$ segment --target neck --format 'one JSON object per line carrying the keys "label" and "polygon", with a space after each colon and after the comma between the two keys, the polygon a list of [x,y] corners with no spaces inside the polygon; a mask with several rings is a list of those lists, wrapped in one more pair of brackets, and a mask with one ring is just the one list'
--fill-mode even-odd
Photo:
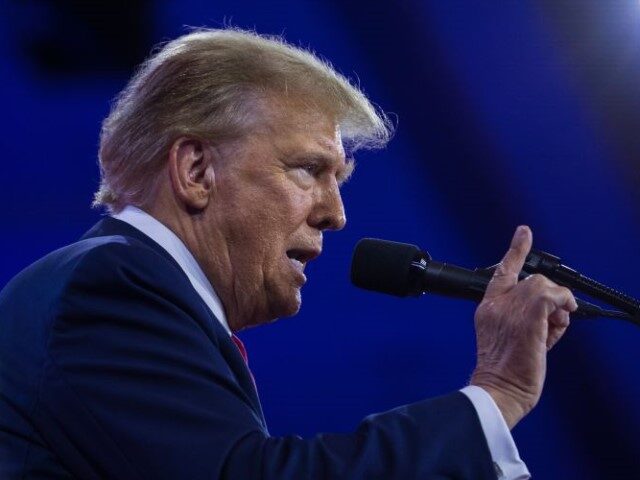
{"label": "neck", "polygon": [[196,213],[191,213],[180,207],[173,202],[157,201],[152,204],[140,207],[166,226],[182,241],[194,257],[216,292],[223,306],[229,327],[233,331],[239,331],[247,326],[241,319],[251,318],[241,307],[235,299],[243,297],[234,291],[232,279],[234,278],[232,264],[222,232],[215,228],[215,220],[207,217],[206,212]]}

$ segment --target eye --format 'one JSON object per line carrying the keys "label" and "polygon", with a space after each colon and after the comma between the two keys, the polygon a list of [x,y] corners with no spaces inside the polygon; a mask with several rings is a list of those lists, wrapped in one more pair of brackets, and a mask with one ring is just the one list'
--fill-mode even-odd
{"label": "eye", "polygon": [[301,165],[297,167],[301,169],[312,176],[316,176],[320,171],[320,168],[318,164],[314,163],[306,163]]}

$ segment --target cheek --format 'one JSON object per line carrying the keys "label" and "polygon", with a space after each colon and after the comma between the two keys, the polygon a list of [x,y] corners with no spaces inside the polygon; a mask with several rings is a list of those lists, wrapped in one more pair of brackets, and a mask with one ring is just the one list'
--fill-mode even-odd
{"label": "cheek", "polygon": [[299,229],[301,225],[305,223],[313,203],[312,193],[295,187],[276,189],[265,194],[255,196],[246,204],[241,215],[246,223],[250,222],[253,228],[259,231],[258,234],[264,237],[264,240],[268,241],[278,237],[286,240],[290,235]]}
{"label": "cheek", "polygon": [[299,192],[288,197],[288,202],[286,206],[286,221],[292,225],[292,227],[297,229],[300,225],[305,223],[310,213],[313,203],[312,195],[308,192]]}
{"label": "cheek", "polygon": [[303,190],[286,179],[250,189],[233,189],[219,205],[222,214],[225,218],[224,236],[226,241],[235,252],[235,257],[245,255],[245,263],[250,256],[256,264],[272,263],[290,243],[292,235],[305,225],[313,204],[313,194],[311,190]]}
{"label": "cheek", "polygon": [[289,182],[279,196],[279,203],[282,214],[291,222],[302,222],[309,214],[314,202],[314,187],[302,188],[293,182]]}

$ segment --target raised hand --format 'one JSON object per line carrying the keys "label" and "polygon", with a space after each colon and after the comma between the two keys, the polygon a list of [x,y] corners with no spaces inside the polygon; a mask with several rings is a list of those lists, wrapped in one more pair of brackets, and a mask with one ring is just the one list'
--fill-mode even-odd
{"label": "raised hand", "polygon": [[527,226],[519,226],[515,233],[509,249],[498,266],[483,298],[475,313],[475,322],[477,345],[477,364],[469,383],[482,387],[491,395],[501,411],[510,429],[537,404],[541,395],[546,373],[546,354],[563,335],[569,325],[569,313],[577,309],[575,298],[569,289],[559,286],[542,275],[532,275],[519,282],[518,277],[532,244],[532,232]]}

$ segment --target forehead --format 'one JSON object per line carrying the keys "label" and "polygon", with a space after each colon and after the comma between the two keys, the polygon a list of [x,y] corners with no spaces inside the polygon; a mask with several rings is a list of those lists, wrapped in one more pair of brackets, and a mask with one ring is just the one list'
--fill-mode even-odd
{"label": "forehead", "polygon": [[293,155],[300,151],[312,156],[326,156],[333,157],[338,161],[345,164],[345,153],[341,137],[340,126],[333,115],[318,108],[300,101],[276,99],[271,99],[263,104],[259,114],[261,118],[259,130],[262,136],[266,136],[277,150],[282,154]]}

